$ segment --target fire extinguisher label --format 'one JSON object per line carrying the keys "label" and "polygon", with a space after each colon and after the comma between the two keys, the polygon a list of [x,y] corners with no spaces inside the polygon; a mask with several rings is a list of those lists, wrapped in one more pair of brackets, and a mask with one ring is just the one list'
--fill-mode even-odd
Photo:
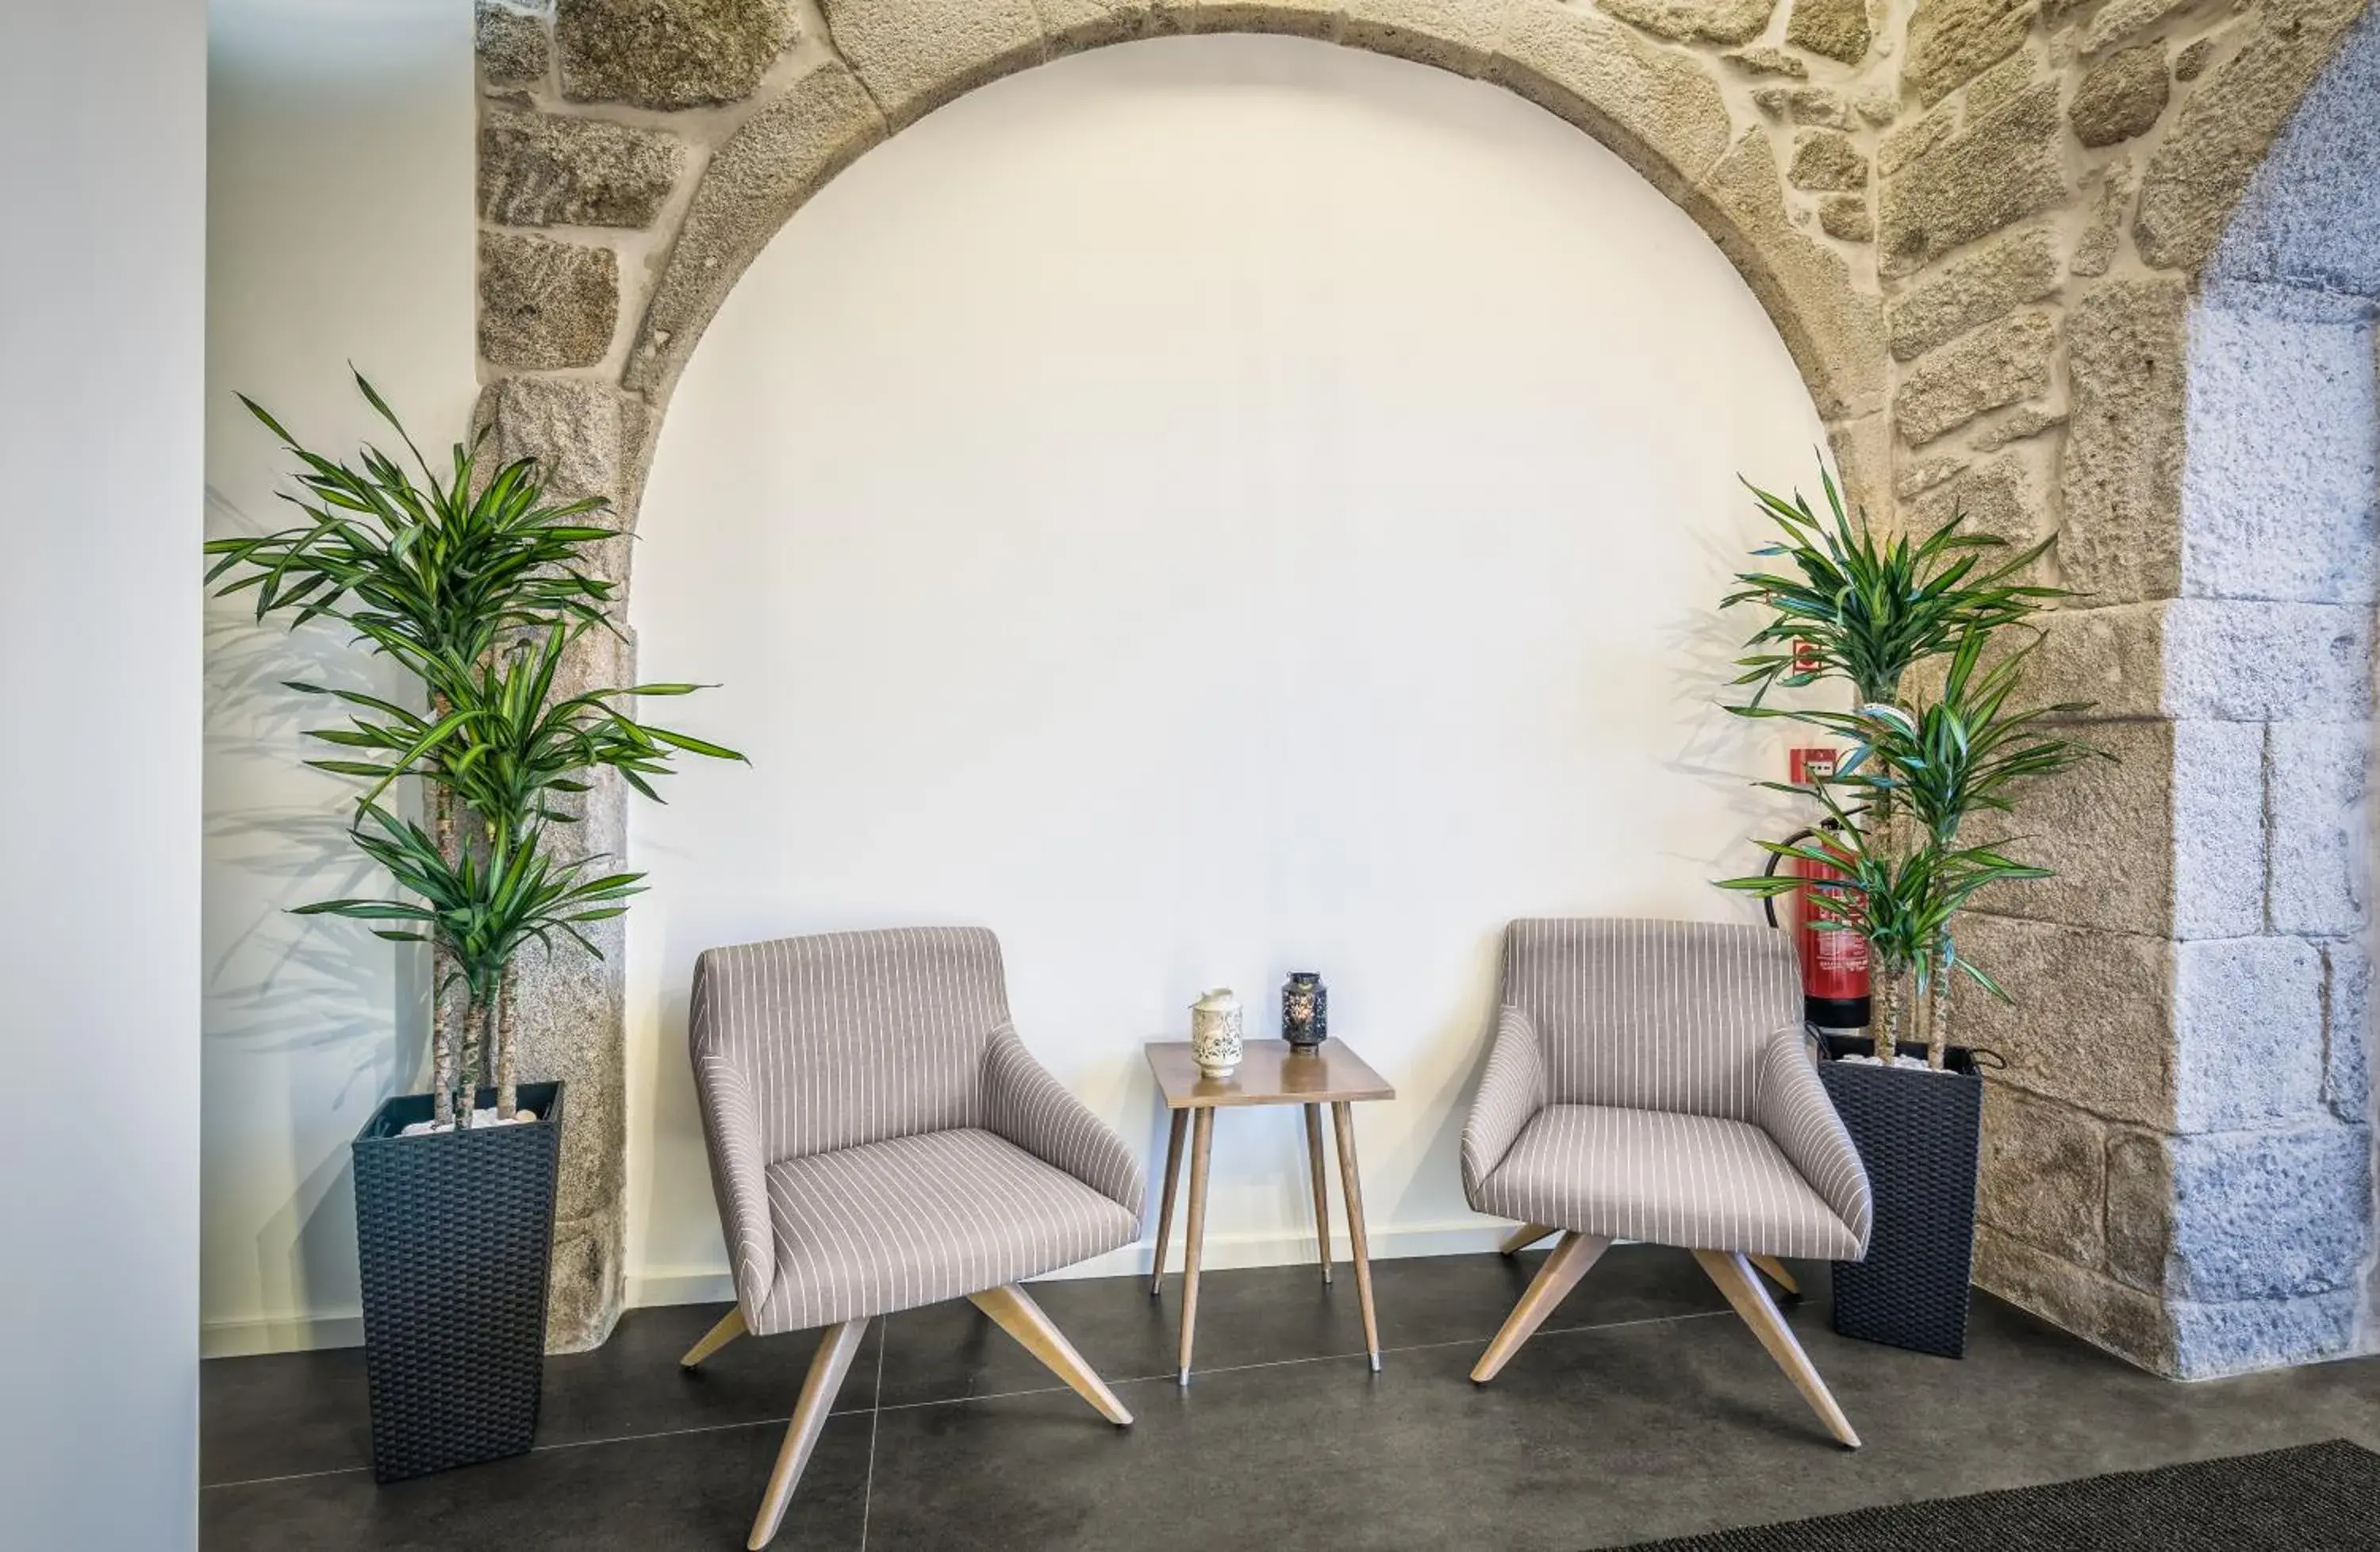
{"label": "fire extinguisher label", "polygon": [[1864,975],[1869,967],[1868,943],[1856,930],[1825,930],[1813,933],[1815,940],[1815,955],[1819,969],[1830,973]]}

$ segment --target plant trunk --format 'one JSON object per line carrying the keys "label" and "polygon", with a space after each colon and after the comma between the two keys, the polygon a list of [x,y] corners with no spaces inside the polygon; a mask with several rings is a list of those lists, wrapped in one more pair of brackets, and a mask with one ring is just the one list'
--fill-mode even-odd
{"label": "plant trunk", "polygon": [[[434,979],[431,1007],[432,1025],[432,1124],[442,1129],[453,1126],[455,1120],[454,1102],[456,1060],[455,1043],[450,1039],[450,1025],[443,1016],[445,1000],[439,980]],[[438,976],[440,956],[433,952],[433,976]]]}
{"label": "plant trunk", "polygon": [[1931,1003],[1927,1031],[1927,1059],[1930,1068],[1940,1071],[1946,1064],[1950,1014],[1951,961],[1948,954],[1937,955],[1931,991]]}
{"label": "plant trunk", "polygon": [[[433,1122],[443,1126],[455,1122],[454,1094],[462,1065],[465,1028],[468,1014],[468,991],[458,997],[449,987],[455,968],[454,957],[435,931],[431,932],[431,1039],[433,1049]],[[433,836],[440,855],[451,865],[456,858],[455,800],[450,791],[433,782],[427,784]],[[433,721],[443,717],[443,697],[433,697]]]}
{"label": "plant trunk", "polygon": [[495,1029],[494,1082],[498,1120],[510,1121],[516,1114],[516,983],[514,968],[507,964],[498,982]]}
{"label": "plant trunk", "polygon": [[1902,1018],[1908,974],[1905,970],[1894,969],[1881,973],[1883,1014],[1882,1035],[1875,1043],[1875,1056],[1889,1066],[1897,1058],[1902,1032]]}
{"label": "plant trunk", "polygon": [[467,1128],[475,1124],[477,1090],[492,1077],[490,1054],[496,1037],[496,1027],[499,1012],[499,998],[492,996],[484,1002],[474,1002],[469,1009],[470,1022],[477,1036],[477,1062],[467,1060],[465,1079],[459,1099],[461,1124]]}

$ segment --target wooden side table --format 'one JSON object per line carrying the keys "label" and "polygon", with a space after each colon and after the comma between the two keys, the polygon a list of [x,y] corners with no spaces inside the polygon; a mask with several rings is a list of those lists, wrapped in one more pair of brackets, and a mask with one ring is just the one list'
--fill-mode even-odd
{"label": "wooden side table", "polygon": [[1161,1291],[1186,1129],[1191,1134],[1189,1205],[1184,1253],[1184,1282],[1179,1348],[1179,1385],[1190,1383],[1213,1120],[1218,1109],[1293,1104],[1303,1107],[1322,1276],[1327,1284],[1331,1275],[1327,1181],[1320,1112],[1326,1103],[1331,1108],[1361,1313],[1371,1370],[1380,1370],[1380,1354],[1351,1107],[1354,1102],[1394,1098],[1394,1089],[1343,1043],[1334,1038],[1311,1050],[1300,1050],[1281,1040],[1247,1040],[1239,1067],[1228,1079],[1208,1079],[1198,1071],[1187,1042],[1154,1042],[1146,1047],[1147,1059],[1172,1119],[1150,1291],[1152,1298]]}

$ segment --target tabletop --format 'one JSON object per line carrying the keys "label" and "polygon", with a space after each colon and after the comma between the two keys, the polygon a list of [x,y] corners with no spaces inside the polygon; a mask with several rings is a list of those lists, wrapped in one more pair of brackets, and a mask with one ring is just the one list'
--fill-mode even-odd
{"label": "tabletop", "polygon": [[1395,1098],[1394,1088],[1342,1041],[1334,1038],[1307,1052],[1279,1039],[1245,1040],[1242,1060],[1230,1078],[1209,1079],[1197,1070],[1189,1042],[1152,1042],[1146,1046],[1147,1058],[1167,1108],[1176,1109],[1293,1103],[1313,1104]]}

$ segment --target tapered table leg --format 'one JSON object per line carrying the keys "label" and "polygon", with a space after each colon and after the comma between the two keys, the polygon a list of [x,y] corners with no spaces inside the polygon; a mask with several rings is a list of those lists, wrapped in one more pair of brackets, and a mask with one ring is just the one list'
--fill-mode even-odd
{"label": "tapered table leg", "polygon": [[1190,1384],[1203,1239],[1206,1199],[1215,1109],[1210,1106],[1196,1109],[1192,1134],[1190,1194],[1184,1251],[1185,1266],[1179,1345],[1179,1385],[1184,1388]]}
{"label": "tapered table leg", "polygon": [[1308,1148],[1309,1165],[1318,1252],[1323,1282],[1327,1285],[1332,1281],[1332,1262],[1326,1166],[1320,1106],[1316,1103],[1302,1106]]}
{"label": "tapered table leg", "polygon": [[1382,1367],[1355,1143],[1353,1130],[1351,1103],[1341,1101],[1332,1106],[1342,1186],[1362,1318],[1371,1369],[1376,1373]]}
{"label": "tapered table leg", "polygon": [[1169,1140],[1160,1215],[1155,1243],[1149,1291],[1152,1298],[1158,1296],[1161,1290],[1179,1178],[1184,1134],[1189,1117],[1187,1109],[1175,1109],[1171,1112]]}

